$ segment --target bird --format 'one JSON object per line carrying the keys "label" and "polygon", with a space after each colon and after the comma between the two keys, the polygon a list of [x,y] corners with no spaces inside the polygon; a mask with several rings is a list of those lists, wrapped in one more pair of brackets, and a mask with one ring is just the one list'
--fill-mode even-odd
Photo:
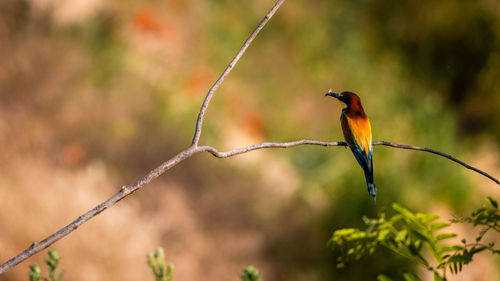
{"label": "bird", "polygon": [[346,91],[339,94],[329,90],[324,96],[332,96],[338,100],[342,108],[340,119],[343,133],[345,141],[354,155],[361,168],[363,169],[367,185],[368,192],[376,203],[376,197],[377,189],[374,183],[373,170],[373,145],[371,129],[371,124],[362,106],[359,96],[352,92]]}

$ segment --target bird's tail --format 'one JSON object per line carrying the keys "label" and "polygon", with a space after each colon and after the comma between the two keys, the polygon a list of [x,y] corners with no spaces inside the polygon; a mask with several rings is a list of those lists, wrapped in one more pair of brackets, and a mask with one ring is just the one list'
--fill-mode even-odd
{"label": "bird's tail", "polygon": [[368,193],[374,198],[374,202],[376,202],[376,197],[377,189],[374,183],[367,183]]}
{"label": "bird's tail", "polygon": [[374,183],[373,174],[373,172],[365,172],[365,175],[367,184],[367,188],[369,195],[370,195],[374,198],[374,202],[376,202],[376,197],[377,189]]}

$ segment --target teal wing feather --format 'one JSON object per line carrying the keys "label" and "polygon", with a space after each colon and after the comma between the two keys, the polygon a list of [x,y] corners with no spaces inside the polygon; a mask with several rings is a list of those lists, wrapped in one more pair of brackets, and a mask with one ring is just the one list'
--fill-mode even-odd
{"label": "teal wing feather", "polygon": [[[341,116],[341,123],[344,135],[345,140],[348,144],[357,161],[362,168],[364,172],[367,184],[368,192],[375,200],[377,190],[374,183],[373,174],[373,161],[372,156],[373,154],[372,145],[369,146],[369,148],[363,148],[361,147],[353,134],[346,116],[343,113]],[[369,149],[368,154],[366,149]]]}

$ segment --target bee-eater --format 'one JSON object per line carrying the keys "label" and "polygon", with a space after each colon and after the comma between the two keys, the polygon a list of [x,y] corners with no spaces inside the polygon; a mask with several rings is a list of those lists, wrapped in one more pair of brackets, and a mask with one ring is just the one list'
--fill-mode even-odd
{"label": "bee-eater", "polygon": [[371,126],[369,120],[362,107],[360,98],[355,93],[349,92],[343,92],[340,94],[334,93],[330,90],[324,95],[331,96],[338,99],[342,107],[340,119],[343,132],[344,138],[364,172],[367,184],[368,192],[376,201],[376,194],[377,190],[375,185],[373,176],[372,147],[373,146],[372,141]]}

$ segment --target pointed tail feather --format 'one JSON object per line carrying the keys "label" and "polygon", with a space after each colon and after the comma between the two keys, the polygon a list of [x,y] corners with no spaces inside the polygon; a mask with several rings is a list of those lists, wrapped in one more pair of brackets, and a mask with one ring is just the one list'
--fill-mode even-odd
{"label": "pointed tail feather", "polygon": [[376,197],[377,189],[374,183],[367,183],[368,192],[372,197],[373,195],[374,201],[375,203],[376,201]]}
{"label": "pointed tail feather", "polygon": [[367,188],[369,195],[371,195],[374,199],[375,203],[376,201],[376,197],[377,189],[374,183],[373,175],[373,171],[371,170],[369,171],[365,171],[365,176],[367,184]]}

